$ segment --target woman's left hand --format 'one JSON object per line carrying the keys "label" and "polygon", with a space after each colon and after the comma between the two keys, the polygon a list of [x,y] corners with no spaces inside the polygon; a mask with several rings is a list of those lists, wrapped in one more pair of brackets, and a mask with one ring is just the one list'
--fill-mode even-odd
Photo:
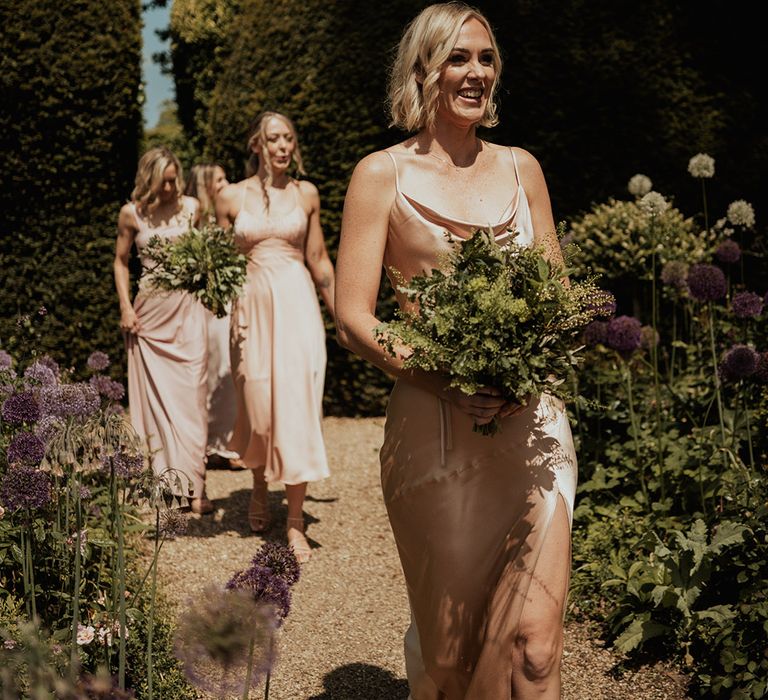
{"label": "woman's left hand", "polygon": [[497,415],[499,418],[503,418],[520,413],[526,408],[530,402],[531,397],[529,395],[525,397],[524,403],[519,403],[512,401],[506,402],[500,409]]}

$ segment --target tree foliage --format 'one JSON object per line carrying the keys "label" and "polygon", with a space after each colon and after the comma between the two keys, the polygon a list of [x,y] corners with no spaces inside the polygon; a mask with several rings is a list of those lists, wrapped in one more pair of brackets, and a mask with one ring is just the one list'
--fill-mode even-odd
{"label": "tree foliage", "polygon": [[0,49],[0,261],[4,274],[0,283],[0,344],[8,345],[19,339],[18,314],[35,313],[41,305],[47,309],[48,321],[41,348],[68,364],[82,365],[89,352],[96,347],[119,353],[122,346],[117,323],[119,316],[111,275],[115,223],[120,203],[131,189],[140,130],[140,14],[138,0],[116,0],[110,3],[71,3],[66,10],[51,0],[21,0],[0,5],[0,21],[3,27]]}

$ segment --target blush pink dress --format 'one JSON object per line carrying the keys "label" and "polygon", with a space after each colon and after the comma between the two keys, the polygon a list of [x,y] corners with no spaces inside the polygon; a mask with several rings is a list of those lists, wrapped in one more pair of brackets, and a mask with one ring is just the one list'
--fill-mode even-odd
{"label": "blush pink dress", "polygon": [[305,248],[309,218],[300,203],[298,185],[293,182],[287,186],[293,192],[294,204],[290,211],[252,214],[244,208],[246,187],[242,184],[242,203],[234,225],[237,244],[248,257],[247,279],[241,297],[233,304],[230,348],[233,380],[235,384],[238,408],[233,437],[229,445],[250,469],[265,466],[265,479],[291,485],[324,479],[329,473],[322,433],[322,403],[326,358],[324,326],[314,285],[305,263]]}
{"label": "blush pink dress", "polygon": [[[520,413],[501,420],[501,432],[491,438],[472,431],[473,420],[438,397],[401,379],[394,386],[387,409],[384,443],[380,452],[383,493],[405,576],[412,616],[405,638],[406,667],[412,700],[509,700],[512,696],[512,650],[532,579],[546,580],[548,576],[536,563],[559,503],[565,504],[565,516],[571,521],[576,484],[577,467],[570,427],[562,402],[545,394]],[[401,192],[398,174],[396,198],[391,209],[384,263],[389,275],[394,267],[407,279],[440,266],[451,245],[445,234],[457,241],[488,222],[471,223],[446,217]],[[533,229],[528,202],[514,161],[518,192],[493,230],[500,246],[514,239],[519,245],[533,243]],[[399,158],[390,152],[397,173]]]}
{"label": "blush pink dress", "polygon": [[[199,497],[203,494],[205,479],[204,461],[207,435],[206,382],[207,342],[205,309],[196,299],[184,292],[144,293],[140,291],[133,302],[140,326],[138,334],[127,334],[129,412],[133,427],[146,442],[154,472],[161,476],[175,495]],[[182,211],[165,226],[152,226],[133,208],[138,231],[135,241],[139,254],[152,236],[172,239],[186,231],[198,205],[196,199],[183,197]],[[142,265],[146,268],[146,260],[142,257]]]}

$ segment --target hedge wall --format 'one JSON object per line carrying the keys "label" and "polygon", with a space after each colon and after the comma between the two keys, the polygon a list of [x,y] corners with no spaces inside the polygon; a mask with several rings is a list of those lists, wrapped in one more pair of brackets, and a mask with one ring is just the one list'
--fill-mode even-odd
{"label": "hedge wall", "polygon": [[114,0],[108,3],[70,2],[63,13],[61,3],[50,0],[19,0],[1,5],[0,15],[3,31],[0,40],[0,269],[0,346],[19,344],[18,314],[33,316],[42,305],[48,312],[41,327],[41,347],[61,361],[81,367],[92,349],[99,348],[113,355],[118,366],[122,366],[122,340],[118,329],[119,311],[112,280],[112,263],[117,212],[132,187],[141,123],[140,99],[141,62],[140,9],[138,0]]}
{"label": "hedge wall", "polygon": [[[628,179],[637,172],[647,173],[662,192],[676,195],[685,211],[699,211],[700,187],[685,171],[689,157],[699,151],[710,152],[718,161],[718,178],[709,189],[714,211],[740,196],[752,200],[760,216],[767,198],[759,186],[768,174],[768,139],[759,125],[768,112],[765,93],[747,68],[760,42],[745,47],[744,33],[753,38],[760,23],[728,20],[725,34],[717,17],[730,14],[723,0],[717,0],[705,10],[680,1],[650,0],[646,3],[606,0],[584,3],[577,0],[477,0],[496,30],[506,63],[501,90],[501,126],[484,135],[491,140],[523,146],[539,157],[547,174],[557,219],[573,216],[610,196],[623,196]],[[310,175],[321,191],[326,236],[334,253],[346,185],[355,162],[366,153],[399,140],[403,135],[387,128],[383,99],[391,51],[407,21],[428,3],[417,0],[373,4],[344,1],[286,0],[278,4],[257,0],[175,0],[171,30],[181,120],[207,156],[224,163],[231,178],[241,177],[246,126],[263,109],[283,110],[296,120]],[[330,340],[326,409],[334,413],[380,413],[387,384],[379,372],[351,359]],[[750,130],[739,134],[741,123]]]}

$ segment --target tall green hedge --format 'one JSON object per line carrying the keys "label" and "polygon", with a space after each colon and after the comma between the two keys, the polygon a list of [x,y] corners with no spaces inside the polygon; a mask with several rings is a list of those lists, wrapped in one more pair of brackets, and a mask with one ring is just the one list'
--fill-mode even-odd
{"label": "tall green hedge", "polygon": [[0,345],[19,342],[18,316],[47,308],[40,344],[58,360],[81,367],[92,349],[98,348],[113,354],[119,366],[122,353],[118,306],[112,280],[112,263],[116,220],[119,208],[131,189],[141,125],[140,98],[141,65],[140,6],[138,0],[113,0],[109,3],[71,2],[65,6],[53,0],[19,0],[0,4],[0,170]]}
{"label": "tall green hedge", "polygon": [[[543,163],[558,220],[589,209],[591,203],[624,193],[628,179],[637,172],[647,173],[661,192],[676,193],[685,211],[698,211],[701,187],[685,172],[689,157],[702,150],[711,153],[718,162],[718,180],[708,189],[715,209],[740,196],[755,202],[759,217],[767,196],[758,188],[768,169],[768,141],[759,125],[768,104],[763,90],[746,69],[749,57],[758,50],[743,47],[742,34],[754,35],[757,30],[728,20],[726,37],[719,33],[717,15],[730,14],[723,0],[704,7],[680,1],[650,0],[646,3],[606,0],[585,3],[577,0],[477,0],[495,28],[506,61],[501,88],[501,125],[483,135],[493,141],[528,147]],[[403,134],[387,129],[384,102],[386,74],[393,49],[405,24],[428,2],[403,0],[376,4],[351,1],[287,0],[277,4],[258,0],[175,0],[171,33],[181,120],[206,155],[225,164],[231,179],[242,176],[246,130],[251,118],[264,109],[283,110],[296,120],[311,179],[319,186],[325,211],[323,221],[332,254],[335,250],[345,189],[354,164],[365,154],[401,139]],[[379,372],[351,359],[330,340],[326,408],[332,412],[380,412],[387,383]],[[738,133],[741,124],[749,126],[748,133]],[[714,47],[715,57],[701,47]]]}

